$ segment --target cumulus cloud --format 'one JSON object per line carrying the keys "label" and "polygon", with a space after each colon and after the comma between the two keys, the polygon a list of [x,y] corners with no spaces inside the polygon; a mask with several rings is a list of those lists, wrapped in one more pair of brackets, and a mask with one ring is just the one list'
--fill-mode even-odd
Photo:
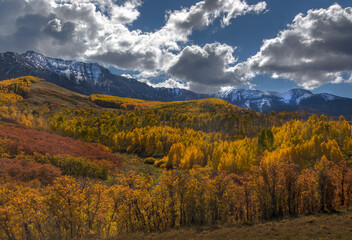
{"label": "cumulus cloud", "polygon": [[347,80],[342,77],[342,73],[349,75],[352,71],[352,7],[342,8],[339,4],[335,4],[327,9],[310,10],[306,15],[301,14],[297,15],[287,29],[280,32],[276,38],[265,40],[259,52],[242,65],[251,69],[255,74],[265,73],[270,74],[275,78],[282,78],[294,80],[298,84],[308,89],[312,89],[329,82],[338,83]]}
{"label": "cumulus cloud", "polygon": [[231,20],[241,15],[244,15],[250,13],[260,13],[266,9],[266,3],[262,2],[252,5],[248,5],[246,1],[236,0],[205,0],[197,3],[189,8],[184,8],[180,10],[169,12],[167,16],[167,21],[164,27],[155,33],[156,40],[161,37],[163,38],[166,36],[169,43],[165,41],[165,42],[161,44],[166,44],[170,47],[178,48],[177,41],[187,41],[189,36],[195,28],[196,29],[201,30],[207,27],[214,22],[214,19],[221,18],[222,26],[230,25]]}
{"label": "cumulus cloud", "polygon": [[25,0],[13,0],[9,1],[0,1],[0,20],[2,24],[0,26],[0,51],[13,51],[22,52],[28,50],[35,50],[47,55],[60,57],[75,58],[79,57],[84,58],[88,57],[86,52],[99,45],[102,40],[110,35],[114,28],[119,26],[124,27],[137,19],[139,15],[138,7],[143,3],[139,0],[126,0],[123,4],[117,5],[111,0]]}
{"label": "cumulus cloud", "polygon": [[[232,55],[234,48],[229,46],[217,44],[210,44],[203,47],[189,46],[189,38],[195,29],[203,29],[214,23],[216,19],[220,19],[222,27],[228,26],[233,18],[250,13],[258,14],[266,9],[265,1],[250,5],[244,0],[207,0],[199,1],[190,7],[167,12],[164,26],[152,32],[143,32],[139,30],[131,30],[130,27],[140,14],[139,8],[142,4],[142,0],[125,0],[121,1],[109,0],[13,0],[0,2],[0,51],[12,51],[23,52],[27,50],[35,50],[49,56],[68,58],[96,60],[126,70],[134,70],[142,72],[169,72],[178,78],[184,76],[180,73],[181,69],[185,70],[184,78],[193,85],[209,84],[215,86],[229,83],[234,71],[231,66],[235,59]],[[202,74],[202,80],[197,76],[191,73],[191,69],[180,61],[188,61],[187,56],[193,57],[195,54],[198,58],[199,64],[208,74]],[[212,69],[219,73],[219,77],[213,74],[201,65],[202,61],[215,65]]]}
{"label": "cumulus cloud", "polygon": [[197,3],[189,8],[185,8],[167,13],[165,25],[156,31],[152,32],[131,31],[124,26],[115,27],[115,31],[108,34],[108,36],[102,39],[102,44],[93,47],[87,52],[89,57],[96,60],[105,61],[120,68],[131,70],[166,70],[175,57],[174,51],[181,51],[185,43],[189,42],[189,37],[195,29],[203,29],[213,23],[215,19],[222,17],[228,25],[230,20],[238,16],[253,12],[254,13],[259,13],[266,9],[266,5],[264,1],[254,5],[248,5],[245,1],[237,0],[205,0]]}
{"label": "cumulus cloud", "polygon": [[139,30],[131,30],[130,27],[140,14],[139,9],[143,0],[18,0],[0,1],[0,52],[9,51],[23,52],[27,50],[35,50],[49,56],[94,60],[122,69],[139,71],[141,73],[133,76],[141,79],[150,79],[167,74],[171,76],[165,86],[177,86],[178,81],[187,81],[186,87],[198,92],[210,92],[229,86],[250,85],[249,80],[257,74],[269,74],[273,77],[291,79],[307,89],[311,89],[328,82],[335,83],[352,82],[352,7],[343,8],[336,3],[327,9],[310,10],[307,14],[298,14],[289,26],[272,39],[265,40],[258,53],[244,62],[238,63],[234,55],[236,47],[218,43],[210,43],[203,46],[191,45],[189,38],[195,29],[200,30],[207,28],[219,19],[223,28],[229,25],[233,19],[246,14],[258,14],[266,11],[266,2],[249,4],[244,0],[202,0],[189,7],[167,12],[165,18],[165,25],[153,32],[143,32]]}

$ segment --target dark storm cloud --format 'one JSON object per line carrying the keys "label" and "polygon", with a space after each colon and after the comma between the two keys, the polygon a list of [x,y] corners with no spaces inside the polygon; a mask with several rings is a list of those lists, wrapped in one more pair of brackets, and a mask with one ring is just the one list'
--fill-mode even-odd
{"label": "dark storm cloud", "polygon": [[168,70],[169,74],[180,79],[184,79],[190,82],[197,83],[207,84],[212,85],[225,84],[231,82],[231,79],[226,78],[225,68],[226,68],[228,64],[233,63],[233,61],[228,62],[227,58],[232,56],[233,49],[229,47],[225,47],[222,51],[216,51],[220,45],[207,45],[203,48],[196,46],[189,46],[184,49],[180,54],[175,64],[171,66]]}
{"label": "dark storm cloud", "polygon": [[130,52],[110,52],[103,54],[99,55],[91,56],[90,59],[95,60],[109,64],[116,65],[124,69],[131,69],[135,68],[136,69],[138,68],[148,70],[153,70],[157,67],[156,64],[156,59],[157,57],[154,51],[148,51],[146,52],[138,52],[134,53]]}
{"label": "dark storm cloud", "polygon": [[[5,50],[9,49],[13,49],[15,51],[22,52],[28,50],[37,49],[39,44],[44,40],[48,43],[54,46],[58,44],[62,45],[72,41],[75,27],[74,23],[70,22],[64,22],[56,18],[56,14],[50,14],[46,16],[39,14],[26,14],[28,15],[21,16],[17,18],[15,23],[16,31],[12,35],[6,36],[0,36],[1,49]],[[55,26],[52,24],[56,22]]]}
{"label": "dark storm cloud", "polygon": [[75,24],[71,22],[67,22],[62,24],[60,20],[59,19],[55,19],[50,21],[49,21],[46,27],[44,28],[43,33],[44,33],[50,36],[55,39],[58,43],[63,44],[67,42],[69,42],[73,40],[73,38],[75,30]]}
{"label": "dark storm cloud", "polygon": [[245,84],[242,80],[245,79],[239,69],[232,65],[237,61],[233,56],[234,48],[224,44],[215,43],[213,44],[207,44],[202,48],[199,46],[187,46],[177,57],[177,61],[175,61],[167,71],[167,73],[176,78],[186,80],[190,85],[191,89],[197,92],[208,92],[212,88],[215,92],[221,86],[237,86]]}
{"label": "dark storm cloud", "polygon": [[1,21],[0,28],[0,34],[3,33],[13,30],[10,23],[14,23],[17,17],[18,12],[22,12],[24,9],[25,5],[23,4],[23,0],[18,0],[8,1],[0,0],[0,17]]}
{"label": "dark storm cloud", "polygon": [[258,73],[269,73],[276,77],[285,78],[295,80],[298,84],[307,88],[314,88],[328,82],[334,81],[340,76],[342,72],[352,72],[352,8],[343,8],[336,4],[327,9],[309,10],[306,16],[301,14],[296,16],[293,22],[288,29],[283,31],[274,39],[265,40],[263,45],[258,53],[253,57],[248,60],[252,70]]}

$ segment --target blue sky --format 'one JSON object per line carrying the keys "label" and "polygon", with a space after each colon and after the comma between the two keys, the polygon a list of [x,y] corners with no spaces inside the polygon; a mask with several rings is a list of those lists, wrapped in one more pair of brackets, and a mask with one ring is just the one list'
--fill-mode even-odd
{"label": "blue sky", "polygon": [[[261,46],[264,39],[274,38],[279,32],[287,27],[298,13],[306,14],[308,10],[312,9],[327,8],[336,2],[343,7],[350,7],[352,3],[347,1],[313,0],[267,0],[267,12],[264,14],[252,14],[240,17],[233,21],[231,25],[224,28],[220,27],[220,22],[218,21],[208,28],[200,31],[195,31],[190,38],[193,43],[201,45],[216,41],[239,47],[234,55],[238,57],[238,61],[244,61],[248,58],[257,53]],[[180,9],[180,6],[189,7],[198,1],[189,1],[185,0],[175,1],[153,0],[144,0],[140,11],[141,15],[137,21],[133,24],[132,28],[141,29],[144,31],[150,31],[158,29],[164,25],[165,21],[165,11]],[[294,81],[286,79],[272,79],[268,73],[254,77],[251,81],[256,85],[256,89],[268,91],[276,91],[283,92],[293,88],[301,88]],[[352,83],[346,83],[334,84],[328,83],[311,91],[316,92],[326,92],[348,97],[352,97]],[[115,70],[118,74],[122,71]],[[250,3],[256,1],[247,1]]]}
{"label": "blue sky", "polygon": [[185,87],[197,92],[214,92],[231,87],[250,88],[283,92],[293,88],[302,87],[317,92],[327,92],[343,96],[352,97],[352,10],[350,1],[310,0],[179,0],[175,1],[155,0],[80,0],[27,0],[0,1],[0,19],[3,23],[0,27],[0,50],[23,52],[29,50],[34,50],[48,56],[89,61],[96,61],[107,66],[115,73],[138,79],[154,86]]}
{"label": "blue sky", "polygon": [[[279,31],[285,29],[287,25],[291,23],[295,16],[299,13],[306,13],[309,9],[327,8],[336,2],[344,7],[352,6],[352,2],[344,1],[316,0],[266,0],[268,11],[264,14],[253,14],[240,17],[233,21],[233,23],[225,28],[221,28],[219,21],[207,29],[201,31],[197,31],[191,36],[191,40],[196,44],[203,45],[209,42],[217,41],[239,47],[235,54],[239,61],[244,61],[248,58],[257,53],[262,43],[263,39],[275,38]],[[165,12],[169,10],[175,10],[180,8],[180,6],[189,7],[198,1],[192,1],[182,0],[176,1],[154,0],[144,0],[143,4],[140,10],[141,14],[140,18],[133,24],[133,28],[149,31],[162,27],[165,22]],[[300,87],[294,81],[285,79],[273,79],[268,75],[264,74],[256,77],[252,80],[257,89],[268,91],[276,91],[283,92],[291,89]],[[326,84],[313,90],[313,92],[327,92],[342,96],[352,97],[352,84],[348,83],[341,83],[339,84]],[[250,3],[257,1],[247,1]]]}

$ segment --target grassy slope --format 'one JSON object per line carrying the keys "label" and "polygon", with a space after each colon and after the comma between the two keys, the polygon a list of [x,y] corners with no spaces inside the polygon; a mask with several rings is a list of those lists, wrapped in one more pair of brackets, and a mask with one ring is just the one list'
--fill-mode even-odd
{"label": "grassy slope", "polygon": [[[250,113],[254,114],[255,112],[250,110],[244,109],[237,106],[229,103],[222,99],[210,98],[195,100],[181,101],[167,102],[149,101],[137,99],[118,97],[114,96],[97,94],[94,94],[89,97],[91,101],[95,103],[100,106],[105,106],[117,109],[134,110],[139,110],[152,109],[156,111],[177,111],[178,113],[203,112],[207,112],[211,113],[218,112],[232,112],[249,114]],[[265,115],[260,113],[256,113],[258,115]]]}
{"label": "grassy slope", "polygon": [[143,174],[153,176],[154,181],[158,181],[156,180],[161,176],[163,169],[157,167],[153,165],[149,165],[144,163],[143,159],[142,159],[137,156],[132,154],[128,154],[124,153],[125,154],[119,154],[117,155],[121,158],[125,160],[124,161],[120,168],[119,167],[120,172],[124,174],[130,172],[128,171],[133,171],[139,174]]}
{"label": "grassy slope", "polygon": [[114,96],[94,94],[90,96],[79,94],[45,81],[42,81],[32,84],[30,93],[28,95],[24,100],[30,104],[38,105],[42,104],[61,107],[78,108],[86,108],[107,109],[100,104],[100,102],[95,100],[101,100],[101,102],[110,103],[114,103],[118,105],[122,105],[124,110],[147,109],[153,109],[157,111],[176,111],[180,113],[189,113],[190,111],[197,112],[208,112],[212,113],[215,111],[219,112],[223,111],[228,112],[232,111],[241,114],[248,114],[250,113],[260,115],[262,114],[247,110],[231,104],[221,99],[206,99],[186,101],[164,102],[148,101],[136,99],[116,97]]}
{"label": "grassy slope", "polygon": [[66,107],[81,108],[92,108],[90,107],[96,108],[97,106],[89,101],[88,96],[76,93],[51,83],[44,81],[32,84],[30,93],[25,99],[26,102],[37,105],[42,104],[46,104],[54,106]]}
{"label": "grassy slope", "polygon": [[134,240],[145,239],[164,240],[162,239],[175,240],[181,239],[184,240],[198,240],[225,239],[232,240],[239,239],[260,239],[264,240],[271,239],[298,239],[302,240],[315,239],[352,239],[352,212],[350,211],[338,214],[328,215],[315,215],[302,217],[294,219],[285,219],[280,221],[263,223],[252,226],[238,225],[230,227],[224,226],[193,228],[176,230],[172,230],[168,232],[161,233],[139,234],[129,234],[121,235],[121,237],[112,239],[110,240]]}

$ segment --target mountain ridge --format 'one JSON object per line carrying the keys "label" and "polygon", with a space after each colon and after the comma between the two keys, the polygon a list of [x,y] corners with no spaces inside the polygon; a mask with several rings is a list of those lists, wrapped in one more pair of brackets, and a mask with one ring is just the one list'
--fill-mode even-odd
{"label": "mountain ridge", "polygon": [[227,101],[240,107],[260,112],[283,111],[306,111],[316,113],[322,113],[335,116],[340,115],[352,116],[352,109],[349,107],[352,103],[352,99],[341,97],[326,93],[314,94],[310,91],[303,89],[296,88],[283,93],[246,89],[232,89],[212,94],[199,94],[186,89],[172,88],[155,88],[137,80],[132,78],[127,78],[112,73],[106,68],[96,63],[88,63],[71,60],[65,60],[58,58],[47,57],[39,53],[32,51],[28,51],[22,54],[12,52],[0,53],[0,80],[29,75],[41,78],[65,88],[85,95],[96,94],[104,94],[116,96],[168,102],[174,101],[195,100],[206,98],[219,98]]}
{"label": "mountain ridge", "polygon": [[105,94],[126,97],[137,98],[145,100],[161,100],[166,101],[189,100],[198,99],[199,95],[187,90],[181,89],[173,90],[162,88],[154,88],[146,84],[133,79],[127,78],[117,75],[111,73],[107,68],[103,67],[96,63],[87,63],[70,60],[64,60],[56,58],[45,57],[44,55],[32,51],[28,51],[22,54],[12,52],[0,53],[0,80],[2,80],[24,76],[32,75],[41,78],[45,79],[60,86],[79,93],[88,95],[93,94]]}

